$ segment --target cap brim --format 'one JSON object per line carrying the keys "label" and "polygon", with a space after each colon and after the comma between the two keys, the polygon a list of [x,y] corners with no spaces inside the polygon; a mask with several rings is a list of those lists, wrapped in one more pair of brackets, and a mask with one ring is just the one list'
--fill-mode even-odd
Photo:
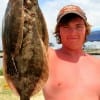
{"label": "cap brim", "polygon": [[86,17],[81,15],[80,13],[73,11],[75,12],[69,12],[65,13],[58,18],[60,19],[57,19],[57,23],[59,23],[62,18],[66,15],[71,14],[75,14],[82,18],[82,19],[86,21]]}

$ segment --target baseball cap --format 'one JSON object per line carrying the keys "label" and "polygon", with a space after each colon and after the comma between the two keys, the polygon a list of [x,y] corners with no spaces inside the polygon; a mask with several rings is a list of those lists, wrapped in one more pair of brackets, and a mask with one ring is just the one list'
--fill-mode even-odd
{"label": "baseball cap", "polygon": [[77,15],[81,17],[81,19],[82,17],[85,22],[87,19],[85,13],[79,6],[73,5],[66,5],[68,6],[64,6],[60,11],[57,18],[57,23],[59,23],[62,18],[66,15],[72,13]]}

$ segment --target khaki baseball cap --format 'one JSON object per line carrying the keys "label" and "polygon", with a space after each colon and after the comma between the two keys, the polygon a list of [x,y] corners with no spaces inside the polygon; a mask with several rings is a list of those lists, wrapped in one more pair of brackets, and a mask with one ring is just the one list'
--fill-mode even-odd
{"label": "khaki baseball cap", "polygon": [[85,13],[79,6],[73,5],[66,5],[68,6],[64,6],[60,11],[57,18],[57,23],[59,23],[62,18],[63,17],[68,14],[73,13],[79,16],[84,19],[85,22],[87,19]]}

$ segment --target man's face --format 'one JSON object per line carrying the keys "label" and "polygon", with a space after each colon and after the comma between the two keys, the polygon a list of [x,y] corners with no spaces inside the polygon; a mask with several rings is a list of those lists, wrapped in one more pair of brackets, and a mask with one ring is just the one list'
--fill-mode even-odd
{"label": "man's face", "polygon": [[86,29],[85,25],[84,20],[79,17],[73,19],[68,23],[67,23],[64,25],[60,26],[60,34],[61,40],[63,47],[66,47],[70,49],[81,49],[84,42],[85,37]]}

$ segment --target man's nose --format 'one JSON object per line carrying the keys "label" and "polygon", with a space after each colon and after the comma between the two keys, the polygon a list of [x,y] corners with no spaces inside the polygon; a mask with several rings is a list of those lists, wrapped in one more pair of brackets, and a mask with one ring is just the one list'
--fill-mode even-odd
{"label": "man's nose", "polygon": [[73,27],[75,28],[70,28],[70,32],[72,33],[76,33],[77,32],[77,28]]}

